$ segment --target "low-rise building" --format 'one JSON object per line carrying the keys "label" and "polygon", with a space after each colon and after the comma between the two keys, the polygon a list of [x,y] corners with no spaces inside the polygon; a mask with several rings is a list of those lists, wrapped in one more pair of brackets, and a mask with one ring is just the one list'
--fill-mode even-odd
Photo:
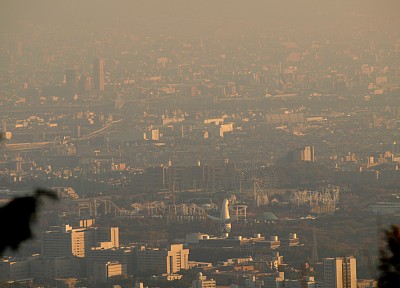
{"label": "low-rise building", "polygon": [[173,274],[178,272],[183,269],[184,270],[188,269],[189,267],[188,261],[189,249],[184,249],[182,244],[171,244],[168,248],[164,249],[156,248],[148,248],[143,246],[138,248],[136,252],[137,266],[140,272],[151,272],[159,274]]}
{"label": "low-rise building", "polygon": [[216,288],[216,281],[212,279],[207,279],[207,277],[202,275],[202,274],[203,273],[199,272],[196,280],[193,280],[192,283],[191,287],[194,288]]}

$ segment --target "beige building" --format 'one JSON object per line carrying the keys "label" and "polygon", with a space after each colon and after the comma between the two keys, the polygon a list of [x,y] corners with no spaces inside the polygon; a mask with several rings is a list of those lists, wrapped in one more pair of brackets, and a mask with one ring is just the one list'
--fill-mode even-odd
{"label": "beige building", "polygon": [[119,247],[119,234],[118,227],[105,228],[101,227],[95,227],[73,228],[67,224],[62,227],[54,231],[47,231],[42,234],[42,253],[43,257],[63,257],[74,256],[82,258],[86,256],[89,250],[94,247],[105,245],[108,247]]}
{"label": "beige building", "polygon": [[94,276],[95,282],[105,283],[106,282],[111,278],[124,275],[124,271],[123,264],[118,262],[108,261],[110,262],[102,263],[96,263],[94,266]]}
{"label": "beige building", "polygon": [[306,147],[295,149],[297,150],[290,151],[288,154],[288,159],[291,161],[298,161],[315,162],[315,150],[314,146],[304,146]]}
{"label": "beige building", "polygon": [[97,247],[93,247],[88,254],[86,259],[87,275],[88,279],[93,279],[94,281],[98,281],[96,271],[95,272],[96,267],[101,266],[110,261],[120,263],[122,266],[122,270],[121,275],[128,275],[128,266],[132,271],[133,261],[133,254],[131,246],[126,248],[124,247],[118,248],[114,247],[110,248]]}
{"label": "beige building", "polygon": [[109,227],[111,228],[105,227],[91,227],[90,229],[94,230],[94,238],[95,244],[97,247],[102,245],[103,243],[107,242],[109,247],[119,247],[120,243],[119,242],[119,228],[117,227]]}
{"label": "beige building", "polygon": [[323,259],[324,288],[357,288],[356,263],[356,258],[352,257],[338,257],[334,258],[327,258]]}
{"label": "beige building", "polygon": [[314,146],[307,146],[300,150],[300,160],[302,161],[315,162],[315,157]]}
{"label": "beige building", "polygon": [[197,279],[193,281],[191,287],[194,288],[216,288],[216,281],[212,279],[209,279],[209,281],[205,275],[204,277],[200,271],[198,274],[198,275]]}
{"label": "beige building", "polygon": [[233,123],[228,123],[226,124],[222,124],[220,127],[220,131],[219,131],[221,139],[222,138],[223,138],[225,133],[230,132],[232,132],[234,130]]}
{"label": "beige building", "polygon": [[151,130],[151,140],[155,140],[156,141],[160,140],[160,133],[159,129],[155,129]]}
{"label": "beige building", "polygon": [[183,269],[185,270],[189,268],[188,261],[189,249],[184,249],[182,244],[172,244],[166,249],[164,249],[140,247],[136,252],[137,265],[140,272],[149,271],[159,274],[173,274],[178,272]]}
{"label": "beige building", "polygon": [[357,286],[356,264],[356,258],[354,257],[347,257],[343,258],[342,268],[343,276],[343,288],[356,288]]}
{"label": "beige building", "polygon": [[86,252],[93,243],[93,232],[86,228],[73,229],[70,225],[64,225],[60,230],[56,231],[47,231],[43,233],[42,238],[42,255],[45,257],[69,257],[67,256],[85,257]]}

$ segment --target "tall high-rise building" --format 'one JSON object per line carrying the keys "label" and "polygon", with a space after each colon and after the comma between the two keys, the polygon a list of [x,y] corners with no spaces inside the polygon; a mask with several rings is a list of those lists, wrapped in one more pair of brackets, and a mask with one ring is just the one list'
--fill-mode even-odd
{"label": "tall high-rise building", "polygon": [[343,258],[343,264],[342,269],[343,275],[342,280],[343,278],[343,287],[346,288],[356,288],[357,286],[356,264],[356,258],[354,257],[345,257],[347,258]]}
{"label": "tall high-rise building", "polygon": [[96,58],[93,64],[93,74],[94,90],[103,91],[104,91],[104,60],[99,58]]}
{"label": "tall high-rise building", "polygon": [[323,274],[324,288],[357,288],[356,263],[356,259],[353,257],[337,257],[335,258],[325,258],[323,261]]}

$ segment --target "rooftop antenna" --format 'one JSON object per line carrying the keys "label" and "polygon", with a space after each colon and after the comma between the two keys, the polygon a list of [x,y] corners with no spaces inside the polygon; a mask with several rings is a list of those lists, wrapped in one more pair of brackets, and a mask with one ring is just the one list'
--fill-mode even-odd
{"label": "rooftop antenna", "polygon": [[176,209],[176,202],[175,187],[175,181],[173,181],[172,184],[172,196],[174,211],[174,215],[175,217],[177,212]]}

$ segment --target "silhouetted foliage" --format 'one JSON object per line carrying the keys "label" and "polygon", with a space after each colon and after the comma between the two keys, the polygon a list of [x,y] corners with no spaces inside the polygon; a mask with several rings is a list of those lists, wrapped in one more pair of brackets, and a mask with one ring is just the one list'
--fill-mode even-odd
{"label": "silhouetted foliage", "polygon": [[380,262],[379,269],[380,273],[378,281],[378,287],[384,288],[399,287],[400,283],[400,228],[396,225],[392,225],[390,229],[386,230],[385,233],[386,246],[380,250]]}
{"label": "silhouetted foliage", "polygon": [[57,195],[49,190],[37,189],[32,196],[17,197],[4,206],[0,208],[0,226],[2,230],[2,235],[0,238],[0,256],[7,247],[16,250],[22,242],[32,237],[31,224],[35,220],[37,211],[43,197],[45,197],[54,200],[58,199]]}

